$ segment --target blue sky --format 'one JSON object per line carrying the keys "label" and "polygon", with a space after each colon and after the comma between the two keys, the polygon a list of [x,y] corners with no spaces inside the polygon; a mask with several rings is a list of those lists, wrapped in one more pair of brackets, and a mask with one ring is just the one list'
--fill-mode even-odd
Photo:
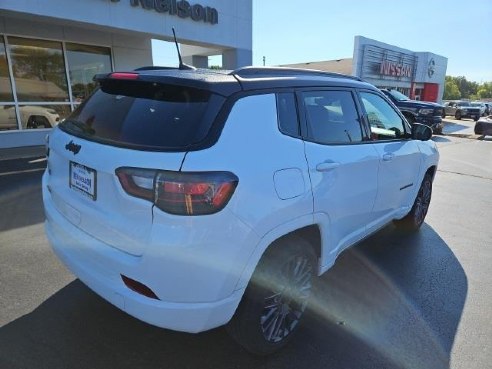
{"label": "blue sky", "polygon": [[[406,1],[384,0],[253,0],[253,65],[263,65],[262,56],[266,56],[266,65],[275,65],[302,62],[309,62],[352,57],[353,52],[354,36],[360,35],[414,51],[427,51],[448,57],[447,75],[464,76],[468,79],[479,82],[492,81],[492,0],[410,0]],[[170,60],[176,60],[175,54],[168,59],[167,52],[162,49],[155,54],[155,60],[160,63]]]}

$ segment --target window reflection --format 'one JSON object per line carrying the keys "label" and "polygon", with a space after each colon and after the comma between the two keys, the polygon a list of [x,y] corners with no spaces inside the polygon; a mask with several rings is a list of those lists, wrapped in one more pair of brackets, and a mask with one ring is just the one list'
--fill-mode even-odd
{"label": "window reflection", "polygon": [[2,36],[0,36],[0,101],[12,102],[13,98],[10,78],[9,77],[9,73],[6,54],[5,45],[4,40]]}
{"label": "window reflection", "polygon": [[111,72],[111,57],[109,48],[76,44],[70,43],[66,43],[66,51],[73,98],[74,103],[82,102],[95,88],[96,84],[93,80],[94,75],[100,73],[107,73]]}
{"label": "window reflection", "polygon": [[18,101],[69,101],[66,75],[61,42],[37,40],[14,37],[9,37],[9,47],[11,55],[12,65]]}
{"label": "window reflection", "polygon": [[21,105],[19,109],[21,120],[22,129],[52,128],[56,126],[57,124],[71,113],[71,109],[69,105],[45,105],[41,106],[37,105]]}
{"label": "window reflection", "polygon": [[14,105],[3,105],[5,106],[0,106],[0,131],[7,130],[18,129],[15,109]]}

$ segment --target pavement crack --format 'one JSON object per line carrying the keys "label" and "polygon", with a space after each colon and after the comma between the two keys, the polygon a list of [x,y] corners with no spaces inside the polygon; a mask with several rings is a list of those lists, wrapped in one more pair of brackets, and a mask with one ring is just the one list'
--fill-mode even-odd
{"label": "pavement crack", "polygon": [[460,172],[451,171],[439,169],[436,171],[440,172],[454,174],[465,176],[469,176],[470,177],[483,179],[487,180],[492,181],[492,178],[482,176],[478,175],[469,174]]}

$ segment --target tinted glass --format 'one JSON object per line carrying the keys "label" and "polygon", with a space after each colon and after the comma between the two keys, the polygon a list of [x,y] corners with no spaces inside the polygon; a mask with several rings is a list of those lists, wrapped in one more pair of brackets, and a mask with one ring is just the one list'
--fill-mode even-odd
{"label": "tinted glass", "polygon": [[6,51],[3,37],[0,35],[0,101],[9,102],[13,102],[13,98],[10,78],[9,77],[9,73],[6,55]]}
{"label": "tinted glass", "polygon": [[279,127],[282,132],[289,135],[293,136],[297,136],[300,134],[299,129],[298,119],[296,106],[295,97],[293,93],[278,93],[277,96],[277,110]]}
{"label": "tinted glass", "polygon": [[16,115],[15,107],[12,105],[3,105],[5,106],[0,106],[0,130],[7,130],[18,129]]}
{"label": "tinted glass", "polygon": [[16,87],[18,101],[69,101],[66,75],[61,43],[59,42],[9,37],[9,45],[11,56],[13,71]]}
{"label": "tinted glass", "polygon": [[83,102],[65,122],[61,124],[61,128],[73,134],[108,143],[123,146],[135,146],[150,149],[182,149],[205,139],[219,110],[223,103],[223,98],[205,91],[186,87],[135,81],[106,81],[92,96]]}
{"label": "tinted glass", "polygon": [[350,143],[362,141],[362,133],[355,104],[351,93],[347,91],[310,91],[302,94],[308,125],[308,130],[309,138],[316,142],[323,143]]}
{"label": "tinted glass", "polygon": [[19,110],[21,118],[21,123],[22,129],[52,128],[56,126],[59,122],[70,114],[71,110],[69,105],[45,105],[41,106],[37,105],[20,105]]}
{"label": "tinted glass", "polygon": [[396,100],[401,101],[406,101],[410,99],[407,96],[396,90],[389,90],[388,93],[392,95]]}
{"label": "tinted glass", "polygon": [[404,124],[403,120],[391,106],[381,97],[375,94],[362,92],[361,95],[362,102],[366,112],[371,129],[371,138],[377,140],[397,139],[403,137],[405,133]]}
{"label": "tinted glass", "polygon": [[66,43],[66,51],[73,98],[73,102],[80,102],[90,95],[95,89],[97,85],[93,80],[94,74],[104,73],[108,73],[112,71],[111,62],[111,56],[109,48],[68,43]]}

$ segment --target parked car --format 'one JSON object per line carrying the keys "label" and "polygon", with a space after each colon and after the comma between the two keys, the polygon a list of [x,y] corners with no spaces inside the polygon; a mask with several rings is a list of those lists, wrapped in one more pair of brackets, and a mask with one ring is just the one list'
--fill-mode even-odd
{"label": "parked car", "polygon": [[[19,107],[19,111],[21,116],[22,129],[43,128],[53,128],[60,120],[60,116],[54,109],[33,105],[24,105]],[[11,129],[18,129],[16,117],[15,108],[13,105],[0,106],[0,130]]]}
{"label": "parked car", "polygon": [[429,127],[419,124],[409,125],[402,114],[377,88],[354,77],[307,70],[276,68],[243,68],[229,73],[207,70],[158,69],[151,67],[96,76],[101,87],[48,135],[48,161],[42,184],[47,236],[56,254],[86,285],[114,305],[141,320],[160,327],[194,333],[225,325],[231,336],[253,354],[272,353],[288,343],[300,324],[312,292],[314,278],[331,268],[340,252],[391,222],[407,230],[417,230],[424,221],[429,206],[439,155]]}
{"label": "parked car", "polygon": [[482,135],[492,135],[492,115],[488,115],[490,116],[480,118],[475,124],[474,130],[475,134]]}
{"label": "parked car", "polygon": [[487,110],[486,106],[483,102],[475,101],[476,102],[471,102],[471,106],[475,107],[479,107],[480,111],[480,116],[485,116],[486,114],[486,110]]}
{"label": "parked car", "polygon": [[382,89],[381,91],[398,107],[410,124],[419,123],[427,125],[433,129],[434,133],[438,134],[442,134],[443,125],[442,121],[443,107],[436,103],[413,100],[396,90],[392,89]]}
{"label": "parked car", "polygon": [[469,101],[452,101],[444,103],[444,116],[442,117],[449,116],[453,116],[459,120],[463,118],[468,118],[472,119],[476,121],[480,118],[481,114],[480,109],[481,108],[472,106]]}

